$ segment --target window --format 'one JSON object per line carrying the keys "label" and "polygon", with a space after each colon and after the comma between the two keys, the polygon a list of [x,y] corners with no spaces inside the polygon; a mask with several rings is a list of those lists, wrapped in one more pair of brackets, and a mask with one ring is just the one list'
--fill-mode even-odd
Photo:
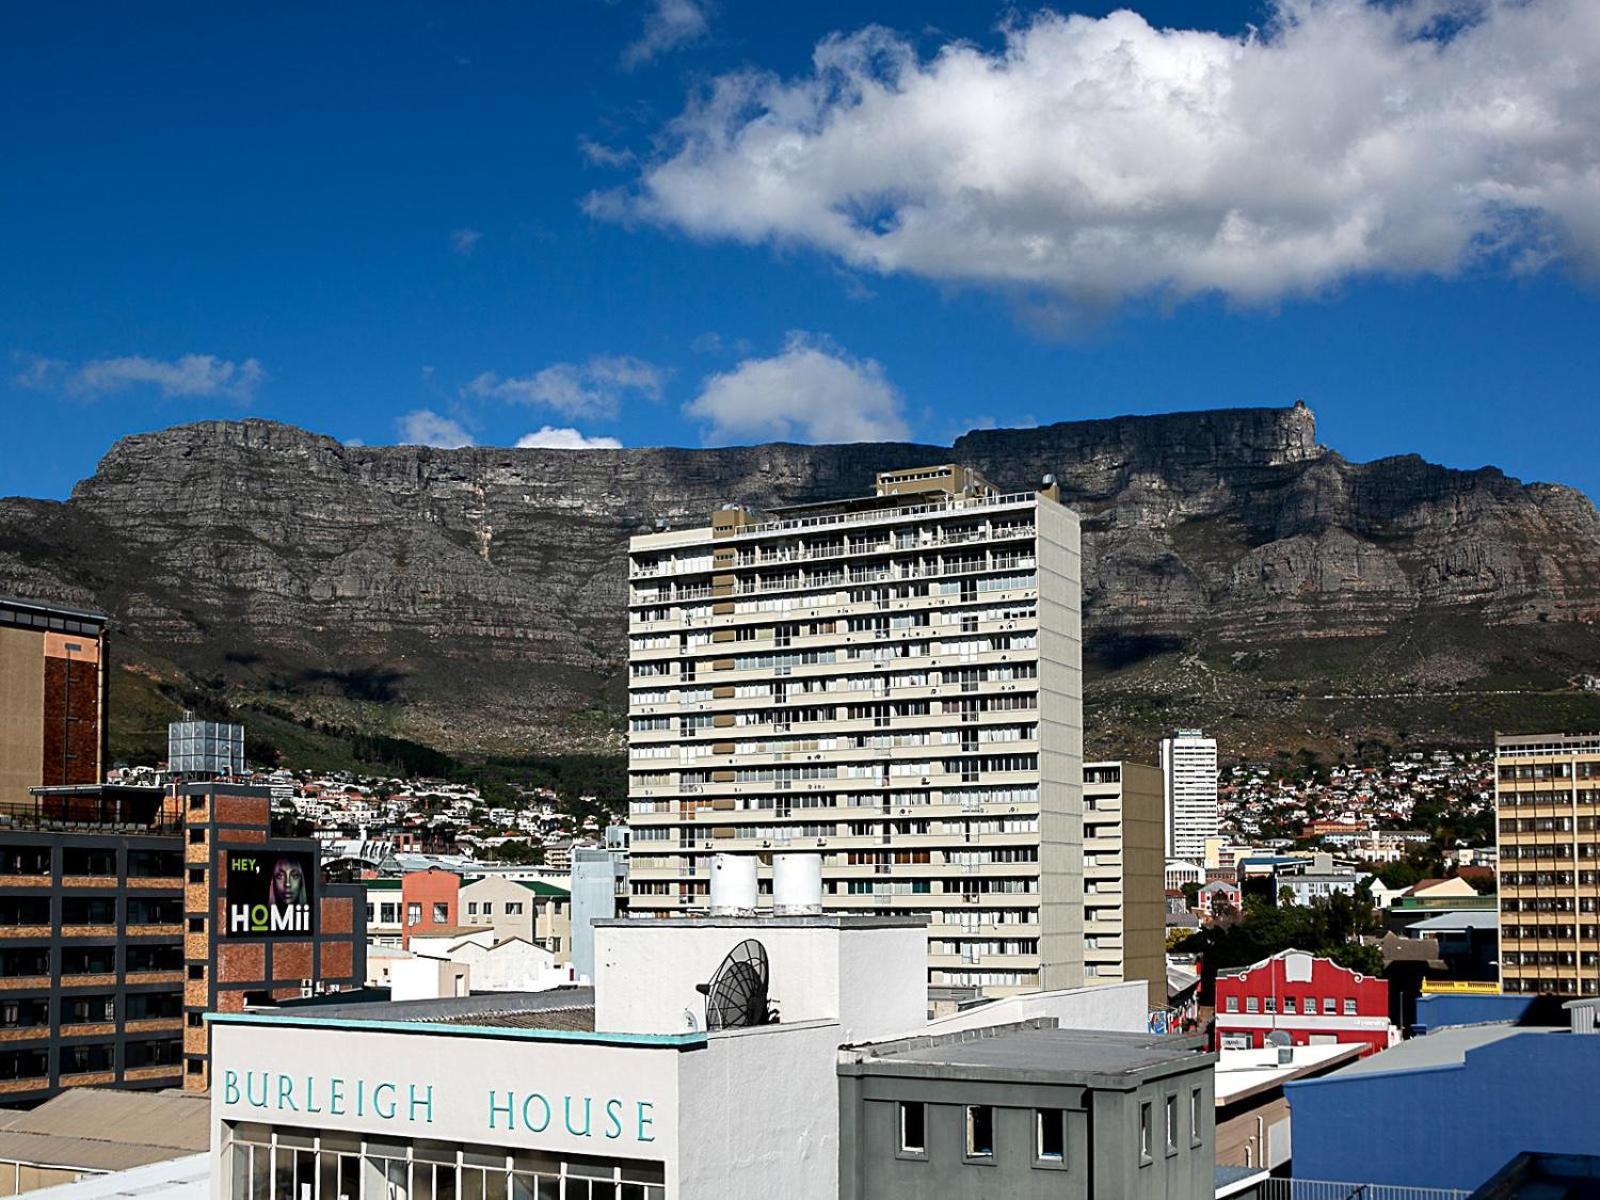
{"label": "window", "polygon": [[1316,998],[1312,996],[1308,996],[1304,998],[1304,1013],[1307,1015],[1316,1015],[1318,1011]]}
{"label": "window", "polygon": [[1275,1013],[1277,1010],[1277,1000],[1275,996],[1269,996],[1264,999],[1266,1013]]}
{"label": "window", "polygon": [[189,964],[187,971],[187,975],[190,980],[204,980],[205,976],[205,967],[201,964]]}
{"label": "window", "polygon": [[925,1105],[920,1102],[900,1102],[898,1106],[899,1126],[899,1152],[904,1155],[926,1155],[925,1118]]}
{"label": "window", "polygon": [[1225,1002],[1225,1011],[1231,1013],[1235,1013],[1239,1012],[1239,998],[1236,996],[1227,996]]}
{"label": "window", "polygon": [[1346,998],[1343,1003],[1343,1014],[1347,1016],[1352,1016],[1357,1015],[1357,1001],[1352,998]]}
{"label": "window", "polygon": [[1139,1140],[1141,1165],[1148,1164],[1151,1160],[1151,1130],[1152,1114],[1150,1102],[1141,1102],[1139,1113]]}
{"label": "window", "polygon": [[1203,1090],[1197,1087],[1191,1089],[1190,1106],[1190,1122],[1191,1146],[1199,1146],[1202,1140],[1203,1120]]}
{"label": "window", "polygon": [[1323,1012],[1330,1015],[1337,1013],[1338,1009],[1336,999],[1332,997],[1325,997],[1323,1003]]}
{"label": "window", "polygon": [[1246,997],[1246,1013],[1260,1013],[1260,1000],[1255,997]]}
{"label": "window", "polygon": [[966,1157],[992,1159],[994,1155],[993,1132],[993,1110],[991,1106],[983,1105],[974,1105],[966,1107]]}
{"label": "window", "polygon": [[435,902],[432,906],[432,922],[439,925],[448,924],[450,919],[449,915],[447,902]]}
{"label": "window", "polygon": [[205,882],[205,867],[190,867],[188,873],[188,881],[191,883],[200,884]]}
{"label": "window", "polygon": [[522,916],[524,909],[523,902],[506,902],[505,909],[507,916]]}
{"label": "window", "polygon": [[1176,1095],[1167,1095],[1165,1104],[1166,1114],[1166,1148],[1168,1153],[1175,1153],[1178,1148],[1178,1103]]}
{"label": "window", "polygon": [[467,907],[468,915],[473,916],[478,915],[479,906],[477,901],[469,901]]}
{"label": "window", "polygon": [[1284,997],[1283,1010],[1285,1014],[1296,1014],[1296,999],[1293,997]]}
{"label": "window", "polygon": [[406,907],[407,911],[407,927],[413,927],[421,924],[421,903],[407,903]]}
{"label": "window", "polygon": [[1054,1164],[1065,1163],[1065,1112],[1059,1109],[1042,1109],[1036,1111],[1036,1157],[1039,1162]]}

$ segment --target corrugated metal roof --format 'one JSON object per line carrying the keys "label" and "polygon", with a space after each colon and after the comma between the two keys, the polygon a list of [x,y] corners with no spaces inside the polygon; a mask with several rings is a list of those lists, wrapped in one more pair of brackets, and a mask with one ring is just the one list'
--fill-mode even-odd
{"label": "corrugated metal roof", "polygon": [[180,1091],[140,1092],[78,1087],[60,1094],[0,1129],[0,1161],[24,1162],[110,1171],[166,1160],[209,1148],[209,1097]]}
{"label": "corrugated metal roof", "polygon": [[197,1154],[108,1174],[88,1177],[75,1182],[25,1193],[33,1200],[134,1200],[207,1200],[210,1190],[210,1154]]}

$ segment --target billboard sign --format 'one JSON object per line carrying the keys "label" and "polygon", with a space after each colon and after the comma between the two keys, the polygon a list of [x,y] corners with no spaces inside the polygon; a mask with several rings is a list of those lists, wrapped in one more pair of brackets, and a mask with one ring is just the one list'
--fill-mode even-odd
{"label": "billboard sign", "polygon": [[312,916],[317,868],[315,851],[277,850],[265,845],[258,849],[226,851],[227,864],[225,936],[232,938],[308,936],[313,932]]}

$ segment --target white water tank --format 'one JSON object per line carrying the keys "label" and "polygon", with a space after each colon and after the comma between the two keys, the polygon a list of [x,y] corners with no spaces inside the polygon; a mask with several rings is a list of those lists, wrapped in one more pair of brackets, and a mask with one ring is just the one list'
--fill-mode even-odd
{"label": "white water tank", "polygon": [[755,856],[720,853],[713,855],[710,878],[710,916],[746,916],[755,914],[757,906],[757,860]]}
{"label": "white water tank", "polygon": [[773,915],[784,916],[817,915],[823,911],[822,898],[821,859],[819,855],[806,853],[782,853],[774,856],[773,869]]}

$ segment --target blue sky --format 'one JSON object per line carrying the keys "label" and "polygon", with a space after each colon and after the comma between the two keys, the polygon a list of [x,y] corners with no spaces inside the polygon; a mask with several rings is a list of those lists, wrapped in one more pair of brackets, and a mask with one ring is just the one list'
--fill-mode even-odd
{"label": "blue sky", "polygon": [[[1456,27],[1406,25],[1407,3],[1371,9],[1350,0],[1134,4],[1138,16],[1105,17],[1112,5],[834,4],[576,0],[548,5],[5,6],[0,25],[0,397],[13,452],[0,457],[0,494],[64,497],[119,435],[205,418],[272,417],[359,442],[704,444],[897,436],[944,443],[967,428],[1237,405],[1312,404],[1324,442],[1357,461],[1402,452],[1600,491],[1595,385],[1600,369],[1594,138],[1600,31],[1579,0],[1542,0]],[[1475,88],[1502,100],[1492,118],[1459,98]]]}

